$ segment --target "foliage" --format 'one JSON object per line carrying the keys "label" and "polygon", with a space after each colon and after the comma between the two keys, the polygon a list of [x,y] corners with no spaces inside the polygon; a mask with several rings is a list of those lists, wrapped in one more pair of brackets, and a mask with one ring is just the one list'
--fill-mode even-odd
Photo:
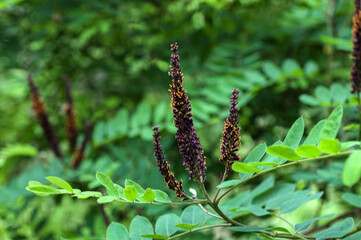
{"label": "foliage", "polygon": [[[0,3],[1,58],[0,97],[0,239],[10,239],[165,239],[179,236],[183,239],[273,239],[279,237],[315,237],[319,239],[346,236],[347,240],[359,238],[360,156],[358,98],[349,91],[351,40],[351,16],[354,12],[352,1],[317,1],[305,0],[285,1],[235,0],[227,1],[104,1],[75,2],[68,0],[46,2],[6,0]],[[184,74],[184,86],[191,100],[194,124],[207,157],[207,180],[204,187],[212,198],[208,202],[198,182],[188,181],[188,176],[182,168],[177,146],[169,98],[166,94],[168,43],[179,42]],[[219,141],[229,105],[229,96],[233,88],[240,89],[238,105],[242,147],[238,153],[241,159],[228,173],[229,179],[221,181],[218,176],[224,170],[216,160],[219,156]],[[155,165],[152,148],[152,128],[159,124],[163,149],[177,179],[183,179],[183,189],[192,200],[176,201],[173,191],[167,189]],[[31,109],[26,76],[30,72],[46,107],[49,120],[59,141],[62,158],[55,158]],[[76,146],[80,148],[89,132],[88,142],[79,156],[67,139],[68,90],[62,80],[64,75],[69,77],[78,133]],[[248,224],[242,227],[220,219],[214,204],[232,221]],[[39,198],[24,188],[28,189],[47,198]],[[75,168],[73,163],[77,156],[81,159]],[[87,126],[86,122],[92,122],[92,132]]]}

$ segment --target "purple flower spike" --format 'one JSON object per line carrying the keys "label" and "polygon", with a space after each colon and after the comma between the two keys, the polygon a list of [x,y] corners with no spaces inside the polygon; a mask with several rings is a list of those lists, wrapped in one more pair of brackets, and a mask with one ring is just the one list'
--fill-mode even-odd
{"label": "purple flower spike", "polygon": [[356,92],[359,93],[361,92],[361,10],[357,9],[358,7],[356,4],[356,13],[354,14],[353,21],[353,27],[352,31],[353,37],[353,42],[354,46],[353,48],[352,55],[354,59],[352,68],[351,73],[351,92],[354,93]]}
{"label": "purple flower spike", "polygon": [[222,144],[221,145],[221,156],[219,160],[226,166],[228,172],[230,169],[233,163],[240,160],[240,158],[237,153],[241,145],[240,129],[239,125],[238,116],[239,109],[235,106],[238,104],[237,97],[238,99],[239,89],[233,89],[231,99],[231,104],[229,110],[229,115],[226,120],[224,127],[223,136],[221,140]]}
{"label": "purple flower spike", "polygon": [[183,158],[183,164],[190,175],[191,180],[203,182],[206,180],[205,174],[206,170],[206,165],[203,148],[201,145],[200,140],[196,132],[193,122],[191,110],[191,103],[188,99],[187,93],[183,86],[183,76],[182,69],[180,66],[180,59],[178,53],[178,44],[171,44],[171,49],[173,52],[171,56],[170,69],[169,76],[172,76],[172,83],[169,90],[171,94],[172,102],[172,110],[174,118],[175,118],[174,123],[177,129],[176,138],[178,142],[180,153]]}
{"label": "purple flower spike", "polygon": [[160,141],[161,138],[159,134],[159,127],[153,127],[154,134],[153,135],[154,141],[153,141],[155,156],[157,160],[157,164],[159,169],[159,171],[164,178],[164,180],[166,183],[168,188],[175,191],[176,193],[176,197],[180,197],[184,196],[185,193],[182,189],[182,179],[179,183],[176,179],[174,175],[170,170],[170,164],[165,160]]}

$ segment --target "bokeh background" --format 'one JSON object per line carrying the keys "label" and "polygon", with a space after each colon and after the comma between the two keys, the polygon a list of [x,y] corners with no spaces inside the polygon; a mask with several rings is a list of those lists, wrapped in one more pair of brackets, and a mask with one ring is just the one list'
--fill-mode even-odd
{"label": "bokeh background", "polygon": [[[170,96],[167,90],[171,80],[168,75],[171,43],[178,41],[182,67],[185,75],[185,86],[191,99],[195,123],[207,156],[207,186],[212,190],[219,182],[219,176],[223,169],[218,160],[220,139],[232,89],[237,87],[241,90],[239,103],[242,144],[240,152],[243,159],[256,144],[264,142],[270,144],[284,137],[292,123],[300,116],[304,116],[307,132],[319,120],[328,116],[333,107],[340,103],[346,105],[345,140],[354,138],[357,134],[350,123],[357,119],[352,97],[349,93],[349,75],[351,64],[351,32],[353,0],[185,0],[171,1],[149,0],[121,1],[117,0],[91,0],[83,1],[61,0],[44,1],[36,0],[2,0],[0,6],[0,240],[17,239],[104,239],[106,227],[96,200],[77,200],[67,196],[42,198],[24,190],[29,180],[45,181],[44,177],[51,175],[62,177],[83,190],[96,189],[100,187],[94,176],[98,170],[109,174],[115,182],[123,184],[126,178],[134,180],[143,186],[165,189],[165,184],[157,170],[152,144],[152,126],[160,125],[163,147],[177,177],[182,178],[187,189],[192,186],[182,166],[174,136],[175,130],[170,109]],[[77,171],[69,168],[72,152],[68,149],[65,127],[64,103],[66,102],[63,76],[69,76],[81,141],[86,120],[93,124],[91,140],[86,149],[86,157]],[[64,164],[54,157],[48,146],[31,106],[29,89],[26,78],[28,72],[32,75],[46,106],[66,160]],[[305,168],[303,174],[294,175],[299,168],[291,168],[275,174],[277,182],[296,182],[298,188],[337,189],[339,182],[329,185],[330,177],[315,183],[317,168],[328,167],[335,171],[343,167],[312,163]],[[104,209],[112,220],[127,224],[137,213],[153,219],[170,209],[165,207],[140,207],[112,203]],[[191,235],[191,239],[247,239],[231,235],[226,230]],[[289,216],[294,219],[303,220],[309,211],[314,211],[320,203],[317,199]],[[342,203],[329,206],[337,212],[343,210]],[[250,189],[258,184],[256,180],[246,187]],[[338,196],[330,194],[323,198],[329,200]],[[246,221],[253,221],[251,216],[245,216]],[[181,212],[177,207],[170,211]],[[254,235],[246,238],[257,239]]]}

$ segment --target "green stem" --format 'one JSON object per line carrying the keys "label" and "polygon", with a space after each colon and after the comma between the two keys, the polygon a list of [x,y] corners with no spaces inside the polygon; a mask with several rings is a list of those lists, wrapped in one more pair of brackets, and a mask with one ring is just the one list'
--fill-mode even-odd
{"label": "green stem", "polygon": [[280,219],[287,224],[295,231],[298,231],[294,228],[296,227],[290,222],[279,214],[275,214],[274,216]]}
{"label": "green stem", "polygon": [[[228,168],[228,164],[226,164],[224,173],[222,177],[222,179],[220,183],[221,184],[223,183],[225,179],[228,172],[227,170]],[[215,202],[221,189],[219,188],[218,188],[213,198],[213,201],[211,202]]]}
{"label": "green stem", "polygon": [[218,204],[222,198],[226,196],[228,194],[234,189],[238,187],[238,186],[255,178],[266,173],[273,171],[277,169],[282,168],[301,163],[311,161],[329,158],[334,157],[349,155],[357,150],[351,150],[349,151],[341,152],[339,153],[326,155],[313,158],[309,158],[301,160],[295,161],[280,165],[278,165],[272,168],[265,170],[261,172],[256,173],[250,177],[235,185],[230,188],[221,195],[215,202],[215,204]]}
{"label": "green stem", "polygon": [[166,239],[168,240],[175,239],[175,238],[190,234],[191,233],[200,231],[211,228],[222,227],[228,227],[233,225],[229,223],[221,223],[223,224],[218,224],[206,226],[194,229],[194,230],[187,231],[170,237]]}
{"label": "green stem", "polygon": [[359,136],[358,138],[360,142],[361,140],[361,105],[360,92],[358,91],[356,92],[357,96],[358,103],[359,119]]}
{"label": "green stem", "polygon": [[113,200],[115,201],[125,203],[137,204],[150,205],[166,205],[170,206],[181,205],[190,205],[203,204],[207,204],[207,201],[203,200],[200,200],[192,202],[173,202],[169,203],[151,202],[132,202],[121,200]]}

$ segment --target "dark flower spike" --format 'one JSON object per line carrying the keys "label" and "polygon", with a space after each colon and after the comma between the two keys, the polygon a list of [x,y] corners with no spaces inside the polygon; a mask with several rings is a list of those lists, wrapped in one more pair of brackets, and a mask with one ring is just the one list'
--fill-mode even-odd
{"label": "dark flower spike", "polygon": [[168,188],[175,191],[176,195],[176,197],[184,197],[185,193],[182,189],[182,179],[179,183],[176,179],[174,175],[170,170],[170,165],[165,159],[160,142],[159,128],[158,126],[152,128],[154,132],[153,136],[154,140],[153,142],[154,148],[155,156],[157,160],[157,164],[159,169],[159,171],[164,178],[164,180],[166,183]]}
{"label": "dark flower spike", "polygon": [[204,155],[203,157],[204,152],[194,126],[191,111],[191,104],[188,98],[186,90],[183,87],[183,75],[182,70],[180,67],[180,59],[178,53],[178,44],[171,44],[171,49],[173,52],[171,56],[170,69],[169,75],[172,77],[172,83],[169,90],[171,94],[172,101],[171,105],[174,118],[175,118],[174,123],[177,129],[176,138],[178,142],[180,153],[183,158],[183,164],[190,174],[190,178],[196,181],[203,182],[206,180],[205,174],[206,170],[206,163]]}
{"label": "dark flower spike", "polygon": [[353,93],[357,92],[358,94],[361,90],[361,10],[357,8],[357,4],[356,7],[356,13],[354,14],[353,21],[353,27],[352,31],[353,37],[353,43],[354,45],[352,53],[353,58],[353,66],[351,70],[351,92]]}
{"label": "dark flower spike", "polygon": [[65,76],[63,80],[65,86],[66,94],[66,98],[67,102],[64,109],[66,114],[66,126],[67,136],[69,143],[69,147],[70,151],[74,151],[76,145],[78,133],[78,129],[76,121],[76,114],[73,105],[73,101],[72,99],[69,78]]}
{"label": "dark flower spike", "polygon": [[89,141],[91,133],[91,130],[92,126],[90,122],[86,122],[85,127],[84,138],[81,144],[81,146],[74,151],[72,158],[71,168],[75,169],[78,168],[85,157],[85,152],[86,146]]}
{"label": "dark flower spike", "polygon": [[223,136],[221,140],[222,144],[221,145],[221,156],[219,160],[226,166],[226,171],[230,170],[233,163],[240,160],[240,158],[237,154],[241,145],[240,129],[239,125],[238,116],[239,109],[235,106],[238,104],[237,97],[238,99],[239,89],[233,89],[231,99],[231,104],[229,110],[229,115],[226,119],[224,127]]}
{"label": "dark flower spike", "polygon": [[51,124],[48,117],[47,113],[46,108],[42,99],[41,98],[37,88],[34,83],[30,74],[28,74],[27,78],[30,87],[31,95],[32,107],[38,119],[38,121],[41,126],[43,130],[44,135],[50,147],[54,153],[56,157],[62,159],[62,155],[59,146],[58,140]]}

